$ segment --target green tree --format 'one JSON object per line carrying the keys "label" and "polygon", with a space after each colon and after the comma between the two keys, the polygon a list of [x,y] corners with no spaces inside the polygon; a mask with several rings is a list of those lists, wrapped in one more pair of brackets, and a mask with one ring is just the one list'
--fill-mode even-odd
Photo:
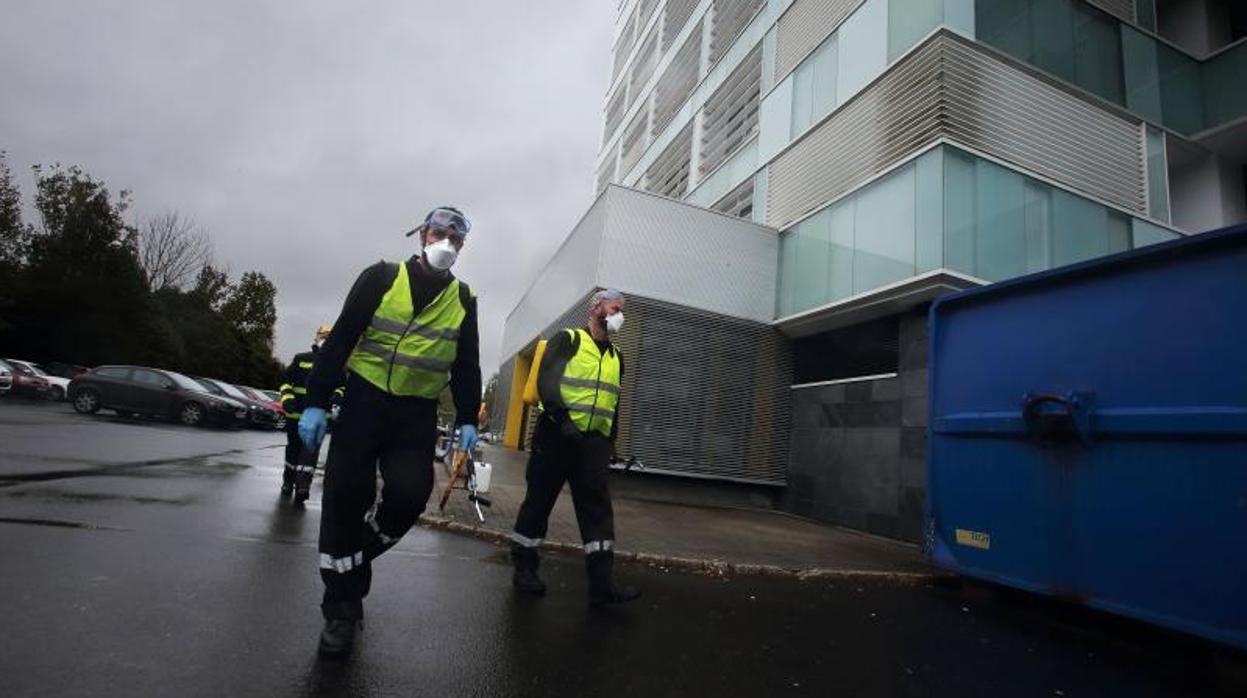
{"label": "green tree", "polygon": [[16,350],[28,356],[94,365],[106,362],[145,362],[159,356],[162,348],[154,343],[153,308],[134,249],[135,230],[123,220],[129,200],[127,191],[114,197],[102,182],[98,182],[78,168],[57,165],[47,170],[36,165],[36,206],[42,225],[29,236],[26,266],[22,269],[17,287],[13,326],[9,337]]}
{"label": "green tree", "polygon": [[29,226],[22,221],[20,191],[14,182],[4,152],[0,150],[0,334],[14,328],[9,319],[13,312],[16,302],[15,296],[19,277],[26,263],[31,232]]}
{"label": "green tree", "polygon": [[499,376],[499,372],[494,372],[487,381],[483,393],[483,402],[486,408],[488,416],[488,424],[484,425],[486,430],[492,430],[493,423],[496,418],[498,406],[496,404]]}
{"label": "green tree", "polygon": [[230,289],[228,296],[219,309],[221,314],[239,333],[245,340],[271,349],[275,332],[276,314],[275,302],[276,296],[276,287],[266,276],[259,272],[251,271],[243,274],[241,280]]}

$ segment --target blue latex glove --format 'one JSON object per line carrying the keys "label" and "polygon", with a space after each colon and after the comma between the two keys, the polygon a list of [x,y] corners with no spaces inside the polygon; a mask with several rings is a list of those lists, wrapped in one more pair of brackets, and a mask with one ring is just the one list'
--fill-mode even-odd
{"label": "blue latex glove", "polygon": [[470,451],[477,442],[478,438],[477,427],[465,424],[460,427],[460,431],[459,446],[461,450]]}
{"label": "blue latex glove", "polygon": [[327,417],[325,409],[314,407],[308,407],[303,412],[298,425],[298,432],[304,444],[311,450],[318,448],[327,430]]}

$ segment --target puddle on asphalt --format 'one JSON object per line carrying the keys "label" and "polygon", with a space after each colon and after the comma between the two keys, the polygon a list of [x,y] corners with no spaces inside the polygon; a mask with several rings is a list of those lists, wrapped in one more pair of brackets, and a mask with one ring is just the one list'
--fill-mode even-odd
{"label": "puddle on asphalt", "polygon": [[88,530],[129,531],[129,529],[87,523],[62,520],[33,518],[0,517],[0,524],[6,524],[27,525]]}
{"label": "puddle on asphalt", "polygon": [[174,498],[154,497],[138,495],[76,492],[51,489],[30,489],[7,492],[0,491],[0,496],[10,498],[31,499],[47,501],[72,502],[82,503],[89,502],[128,502],[142,504],[168,504],[178,506],[184,506],[195,502],[195,497],[180,497]]}

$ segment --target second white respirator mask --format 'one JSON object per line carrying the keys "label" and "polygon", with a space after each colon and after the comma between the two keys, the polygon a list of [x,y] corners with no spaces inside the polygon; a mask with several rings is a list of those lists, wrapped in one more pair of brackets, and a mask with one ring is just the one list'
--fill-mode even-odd
{"label": "second white respirator mask", "polygon": [[448,270],[456,261],[458,252],[451,241],[448,239],[444,239],[425,246],[424,252],[429,265],[435,269],[441,271]]}
{"label": "second white respirator mask", "polygon": [[606,316],[605,321],[608,332],[613,333],[617,333],[622,327],[624,323],[624,315],[622,311]]}

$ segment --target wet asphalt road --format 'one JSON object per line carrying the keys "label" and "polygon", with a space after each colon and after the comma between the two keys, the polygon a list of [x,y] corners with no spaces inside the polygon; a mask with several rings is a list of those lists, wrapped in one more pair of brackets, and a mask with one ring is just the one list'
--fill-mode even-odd
{"label": "wet asphalt road", "polygon": [[320,662],[315,655],[320,587],[316,566],[319,483],[307,510],[279,501],[282,434],[191,430],[172,425],[75,416],[67,407],[0,401],[0,695],[110,695],[771,696],[1090,696],[1232,695],[1244,688],[1241,657],[1136,624],[1015,594],[953,584],[909,586],[754,578],[715,579],[626,566],[620,574],[646,592],[639,605],[607,613],[587,610],[579,559],[548,557],[542,570],[552,590],[542,601],[512,596],[504,549],[469,538],[417,528],[376,564],[364,631],[350,662]]}

